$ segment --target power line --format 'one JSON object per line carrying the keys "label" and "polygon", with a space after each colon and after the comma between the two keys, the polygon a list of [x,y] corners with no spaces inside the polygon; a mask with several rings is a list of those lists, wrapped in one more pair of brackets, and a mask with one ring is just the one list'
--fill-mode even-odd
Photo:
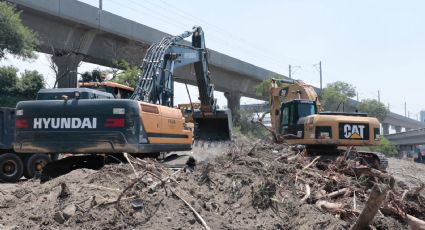
{"label": "power line", "polygon": [[[234,34],[233,33],[235,32],[224,29],[221,27],[207,21],[201,18],[197,17],[190,13],[174,5],[168,3],[162,0],[160,0],[160,1],[168,6],[172,6],[167,8],[167,10],[172,10],[176,12],[182,17],[192,21],[198,22],[198,21],[203,23],[203,24],[211,26],[211,29],[215,30],[218,32],[223,33],[234,38],[239,41],[245,43],[249,45],[248,47],[249,47],[257,52],[264,52],[263,55],[269,56],[270,57],[274,59],[278,58],[282,58],[282,55],[280,54],[273,57],[268,55],[272,51],[269,51],[265,52],[265,48],[263,47],[258,47],[257,44],[249,42],[249,41]],[[298,62],[304,62],[306,61],[301,61],[294,58],[288,57],[286,57],[287,59]],[[161,7],[160,5],[155,2],[155,5]]]}
{"label": "power line", "polygon": [[[183,29],[186,27],[182,25],[173,20],[171,20],[166,17],[161,17],[156,14],[152,13],[150,9],[138,4],[135,4],[136,7],[144,12],[144,13],[161,21],[168,24],[173,24],[173,25]],[[110,2],[116,5],[121,7],[125,7],[125,8],[140,14],[140,11],[136,10],[138,9],[133,8],[121,3],[121,1],[117,0],[110,0]],[[114,2],[117,1],[119,2]],[[132,0],[128,0],[130,1]]]}
{"label": "power line", "polygon": [[[283,63],[278,62],[269,56],[265,55],[262,53],[255,50],[252,50],[246,49],[250,47],[243,46],[237,43],[231,44],[229,44],[227,40],[222,39],[221,37],[217,36],[212,33],[207,36],[211,36],[211,40],[215,41],[218,43],[227,47],[234,48],[237,46],[241,49],[238,50],[244,50],[246,54],[247,53],[252,54],[252,51],[256,52],[256,53],[264,58],[268,61],[273,63],[278,66],[281,66]],[[146,6],[132,0],[128,0],[138,8],[143,10],[145,12],[153,17],[158,19],[167,23],[170,23],[179,27],[183,29],[187,29],[187,27],[177,22],[166,15],[162,14],[163,13],[158,13],[158,11]],[[126,8],[131,10],[137,12],[134,8],[125,5]],[[161,14],[161,17],[157,16]],[[114,4],[118,5],[117,3]]]}

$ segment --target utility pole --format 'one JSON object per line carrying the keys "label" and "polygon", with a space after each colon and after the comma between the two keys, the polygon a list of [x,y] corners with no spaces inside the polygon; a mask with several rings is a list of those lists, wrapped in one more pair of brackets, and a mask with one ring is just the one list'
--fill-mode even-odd
{"label": "utility pole", "polygon": [[407,106],[406,102],[404,103],[405,107],[405,117],[407,117]]}
{"label": "utility pole", "polygon": [[291,79],[292,70],[291,69],[291,65],[289,65],[289,78]]}
{"label": "utility pole", "polygon": [[378,102],[381,102],[380,97],[380,90],[378,90]]}
{"label": "utility pole", "polygon": [[357,102],[359,102],[359,95],[357,90],[356,94],[357,98]]}
{"label": "utility pole", "polygon": [[388,102],[388,111],[390,111],[390,104]]}
{"label": "utility pole", "polygon": [[319,62],[319,66],[320,80],[320,89],[322,93],[322,68],[321,61]]}
{"label": "utility pole", "polygon": [[102,1],[104,0],[99,0],[99,9],[102,10],[102,4],[103,6]]}

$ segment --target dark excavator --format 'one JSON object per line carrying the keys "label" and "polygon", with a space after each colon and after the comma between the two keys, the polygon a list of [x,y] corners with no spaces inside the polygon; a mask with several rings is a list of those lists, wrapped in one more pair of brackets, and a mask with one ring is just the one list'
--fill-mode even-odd
{"label": "dark excavator", "polygon": [[[194,139],[209,141],[231,140],[231,120],[229,110],[219,110],[214,97],[214,86],[211,82],[208,64],[208,52],[206,48],[204,34],[201,27],[195,27],[191,30],[177,36],[167,36],[149,48],[142,62],[140,76],[134,91],[129,87],[115,83],[103,82],[84,82],[77,88],[51,89],[42,90],[38,93],[37,100],[19,102],[16,108],[16,138],[14,142],[14,149],[19,158],[3,159],[7,161],[22,161],[12,165],[22,165],[27,153],[37,153],[40,159],[31,159],[40,164],[34,170],[42,171],[48,176],[66,173],[76,168],[87,167],[91,164],[97,168],[102,166],[105,161],[104,156],[116,157],[125,152],[140,156],[159,155],[160,152],[181,151],[190,150]],[[183,116],[181,108],[174,108],[174,69],[193,63],[199,92],[200,105],[192,109],[189,115]],[[69,153],[75,156],[49,163],[44,154]],[[15,174],[3,177],[10,181],[19,179],[22,175]],[[182,40],[192,35],[192,45],[184,44]]]}

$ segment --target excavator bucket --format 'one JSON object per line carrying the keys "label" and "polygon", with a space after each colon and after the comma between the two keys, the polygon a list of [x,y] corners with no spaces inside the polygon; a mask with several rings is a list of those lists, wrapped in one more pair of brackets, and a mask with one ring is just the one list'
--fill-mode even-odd
{"label": "excavator bucket", "polygon": [[195,128],[194,135],[195,140],[216,141],[227,141],[231,140],[231,133],[232,121],[231,116],[229,110],[216,110],[215,114],[211,115],[202,114],[202,112],[196,109],[193,114],[193,120],[195,124]]}

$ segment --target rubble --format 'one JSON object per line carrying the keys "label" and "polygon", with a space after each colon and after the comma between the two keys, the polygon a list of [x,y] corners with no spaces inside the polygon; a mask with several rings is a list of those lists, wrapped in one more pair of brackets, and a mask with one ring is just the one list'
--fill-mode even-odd
{"label": "rubble", "polygon": [[[266,140],[255,142],[240,138],[229,147],[225,154],[205,161],[198,161],[195,171],[183,169],[174,171],[151,159],[139,159],[127,154],[131,164],[108,165],[98,171],[83,169],[79,169],[42,184],[35,180],[31,180],[18,184],[14,190],[2,190],[0,201],[2,212],[0,219],[0,226],[16,225],[18,229],[57,229],[61,228],[84,229],[271,229],[361,229],[365,226],[370,225],[377,229],[407,229],[409,224],[412,229],[420,229],[425,218],[424,187],[397,181],[390,174],[367,168],[350,159],[339,158],[334,161],[323,161],[320,157],[308,156],[301,150],[293,149],[289,146],[275,144]],[[372,192],[380,187],[379,200]]]}

